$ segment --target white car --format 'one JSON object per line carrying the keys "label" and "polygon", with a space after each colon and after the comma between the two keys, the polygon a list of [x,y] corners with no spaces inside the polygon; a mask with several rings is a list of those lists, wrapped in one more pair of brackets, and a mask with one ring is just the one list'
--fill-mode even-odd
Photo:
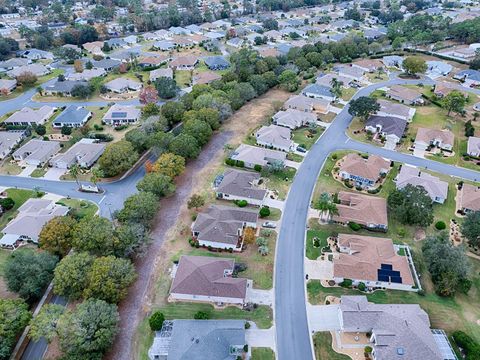
{"label": "white car", "polygon": [[267,228],[276,228],[276,224],[272,222],[266,221],[268,222],[264,222],[262,225],[262,227]]}

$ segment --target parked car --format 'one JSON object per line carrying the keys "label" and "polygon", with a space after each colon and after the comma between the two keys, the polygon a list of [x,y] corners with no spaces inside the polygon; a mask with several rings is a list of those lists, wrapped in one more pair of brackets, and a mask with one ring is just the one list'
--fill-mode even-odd
{"label": "parked car", "polygon": [[296,150],[303,153],[306,153],[307,151],[306,149],[300,146],[297,146]]}
{"label": "parked car", "polygon": [[262,227],[267,228],[276,228],[276,224],[272,222],[266,221],[268,222],[264,222],[262,225]]}

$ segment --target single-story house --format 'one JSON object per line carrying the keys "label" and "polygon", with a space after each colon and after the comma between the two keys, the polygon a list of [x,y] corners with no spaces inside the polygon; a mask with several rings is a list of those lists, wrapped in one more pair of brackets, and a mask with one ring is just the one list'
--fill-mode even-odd
{"label": "single-story house", "polygon": [[316,84],[311,84],[307,86],[302,90],[302,94],[305,96],[313,98],[322,98],[331,102],[335,101],[336,97],[332,92],[330,88],[328,87]]}
{"label": "single-story house", "polygon": [[13,153],[13,158],[14,160],[26,163],[28,165],[40,166],[48,162],[52,156],[56,154],[60,149],[60,143],[55,141],[45,141],[37,139],[33,139],[28,142],[22,146]]}
{"label": "single-story house", "polygon": [[358,224],[370,230],[387,231],[388,227],[387,208],[386,200],[383,198],[371,196],[351,192],[339,191],[338,198],[340,202],[337,206],[338,214],[332,217],[333,222],[347,225],[346,224],[353,222]]}
{"label": "single-story house", "polygon": [[376,155],[371,155],[366,159],[365,159],[356,153],[349,153],[340,161],[339,174],[343,180],[349,180],[359,187],[369,189],[373,187],[380,178],[388,173],[390,169],[390,161],[384,159]]}
{"label": "single-story house", "polygon": [[230,63],[222,56],[209,56],[204,59],[205,65],[211,70],[223,70],[227,69],[230,65]]}
{"label": "single-story house", "polygon": [[193,70],[198,63],[199,62],[198,57],[197,57],[193,55],[188,55],[186,56],[179,56],[175,58],[170,62],[168,66],[173,69],[176,70]]}
{"label": "single-story house", "polygon": [[336,74],[321,74],[323,75],[319,75],[316,79],[316,84],[327,87],[331,89],[332,87],[332,82],[335,78],[338,83],[342,83],[342,87],[345,88],[349,88],[353,80],[351,78]]}
{"label": "single-story house", "polygon": [[413,89],[398,85],[392,85],[386,94],[387,97],[408,105],[414,105],[423,104],[424,102],[423,98],[421,93]]}
{"label": "single-story house", "polygon": [[405,256],[396,254],[398,250],[394,245],[391,239],[385,238],[366,236],[362,236],[355,234],[338,234],[338,248],[340,255],[333,257],[333,271],[334,281],[338,284],[342,283],[345,279],[350,279],[355,286],[362,282],[369,288],[385,288],[410,291],[414,289],[415,283],[409,267],[409,259]]}
{"label": "single-story house", "polygon": [[45,105],[38,109],[33,109],[29,107],[25,107],[18,111],[14,113],[3,122],[8,125],[21,126],[28,126],[41,125],[45,124],[54,113],[57,108]]}
{"label": "single-story house", "polygon": [[38,63],[35,63],[26,65],[18,67],[17,67],[9,71],[7,71],[7,75],[12,78],[15,78],[25,73],[31,73],[38,77],[46,75],[50,73],[50,71],[47,67],[42,64]]}
{"label": "single-story house", "polygon": [[369,117],[365,124],[365,130],[375,134],[377,133],[384,137],[388,139],[394,144],[399,143],[404,133],[407,124],[406,120],[401,118],[390,116],[382,116],[374,115]]}
{"label": "single-story house", "polygon": [[351,66],[354,68],[358,68],[364,72],[367,72],[372,73],[381,69],[385,66],[383,64],[380,60],[376,59],[363,59],[353,62]]}
{"label": "single-story house", "polygon": [[380,106],[380,110],[376,112],[376,115],[381,116],[394,117],[404,119],[409,122],[413,119],[414,115],[415,115],[416,109],[402,104],[381,99],[376,100]]}
{"label": "single-story house", "polygon": [[104,55],[102,49],[104,45],[105,44],[101,41],[93,41],[95,42],[84,43],[82,46],[86,51],[94,55]]}
{"label": "single-story house", "polygon": [[243,246],[243,237],[244,231],[247,227],[256,228],[258,219],[258,210],[253,210],[235,207],[215,205],[211,205],[206,211],[199,213],[191,228],[193,238],[202,246],[210,247],[220,249],[232,249],[235,251],[241,251]]}
{"label": "single-story house", "polygon": [[230,39],[225,43],[228,45],[238,49],[239,48],[243,46],[244,40],[238,37],[235,37]]}
{"label": "single-story house", "polygon": [[465,86],[469,87],[476,86],[480,85],[480,71],[477,70],[467,69],[459,72],[452,77],[463,82]]}
{"label": "single-story house", "polygon": [[124,93],[128,91],[137,91],[141,89],[142,87],[142,83],[136,80],[131,79],[127,78],[116,78],[104,84],[107,90],[116,93]]}
{"label": "single-story house", "polygon": [[141,110],[132,105],[113,104],[109,109],[102,119],[103,123],[114,126],[132,124],[138,122],[141,114]]}
{"label": "single-story house", "polygon": [[455,84],[446,82],[439,82],[437,81],[434,86],[433,91],[433,92],[437,97],[442,98],[446,96],[452,92],[452,91],[456,91],[461,93],[465,98],[468,98],[468,94],[464,92],[463,92],[456,87]]}
{"label": "single-story house", "polygon": [[98,69],[95,68],[91,69],[85,69],[81,72],[76,72],[68,74],[65,78],[70,81],[88,81],[96,77],[102,77],[107,75],[106,71],[102,69]]}
{"label": "single-story house", "polygon": [[364,76],[365,72],[364,70],[358,67],[348,66],[340,65],[342,66],[337,66],[332,69],[340,76],[342,76],[348,78],[357,82],[361,82],[365,80]]}
{"label": "single-story house", "polygon": [[54,59],[54,55],[50,52],[38,49],[32,48],[23,51],[19,53],[20,56],[31,60],[42,60],[40,59],[52,60]]}
{"label": "single-story house", "polygon": [[54,96],[58,95],[65,96],[71,96],[71,93],[75,86],[79,85],[88,87],[89,83],[85,81],[71,81],[67,80],[63,81],[57,81],[52,84],[46,85],[44,87],[44,94],[48,96]]}
{"label": "single-story house", "polygon": [[448,75],[452,70],[453,69],[452,65],[442,61],[428,61],[426,62],[427,66],[427,75],[430,77],[435,78]]}
{"label": "single-story house", "polygon": [[155,42],[152,47],[155,49],[157,49],[163,51],[169,51],[174,49],[175,48],[175,44],[171,41],[165,40],[161,40]]}
{"label": "single-story house", "polygon": [[441,130],[426,128],[418,128],[417,134],[415,140],[415,149],[425,149],[431,146],[437,147],[444,150],[451,151],[453,147],[454,143],[454,134],[449,130]]}
{"label": "single-story house", "polygon": [[31,60],[23,58],[11,58],[9,59],[4,61],[0,61],[0,71],[3,72],[14,69],[15,68],[25,66],[31,63]]}
{"label": "single-story house", "polygon": [[244,144],[242,144],[230,155],[230,159],[238,161],[242,161],[245,167],[253,169],[257,165],[264,166],[276,163],[280,164],[284,164],[286,159],[286,153],[281,151],[272,150],[260,147],[253,146]]}
{"label": "single-story house", "polygon": [[279,150],[289,152],[294,149],[294,143],[291,139],[291,130],[286,127],[279,126],[272,124],[273,125],[265,126],[261,127],[255,134],[256,139],[256,143],[261,146],[271,149]]}
{"label": "single-story house", "polygon": [[461,188],[458,192],[457,202],[458,202],[457,206],[463,213],[467,213],[471,212],[480,211],[480,187],[478,186],[468,184],[464,183]]}
{"label": "single-story house", "polygon": [[405,164],[403,164],[396,179],[396,188],[401,189],[408,185],[419,186],[423,187],[434,202],[443,204],[447,198],[448,192],[448,182],[443,181],[436,177],[428,173],[423,172],[412,166]]}
{"label": "single-story house", "polygon": [[259,173],[255,172],[243,171],[235,169],[227,169],[224,173],[218,176],[215,180],[214,187],[215,187],[216,197],[220,199],[235,201],[236,200],[245,200],[250,204],[260,206],[262,205],[267,194],[267,190],[259,188],[258,185],[261,177]]}
{"label": "single-story house", "polygon": [[391,55],[393,56],[384,56],[381,60],[383,64],[387,67],[394,67],[400,69],[402,69],[403,61],[404,58],[401,56],[395,55]]}
{"label": "single-story house", "polygon": [[75,164],[77,164],[82,168],[90,168],[104,152],[106,145],[99,143],[95,143],[93,139],[84,138],[75,144],[64,153],[59,154],[53,157],[50,161],[50,165],[53,167],[63,169],[68,169]]}
{"label": "single-story house", "polygon": [[166,63],[170,60],[168,56],[145,56],[138,60],[138,66],[142,68],[152,68],[161,66],[161,65]]}
{"label": "single-story house", "polygon": [[287,110],[290,109],[296,110],[304,112],[314,112],[324,114],[328,113],[330,110],[330,102],[321,98],[312,98],[301,95],[293,95],[284,103],[283,108]]}
{"label": "single-story house", "polygon": [[56,117],[53,123],[53,128],[60,128],[64,126],[75,128],[83,127],[91,117],[93,113],[84,107],[73,105],[69,105],[60,115]]}
{"label": "single-story house", "polygon": [[311,124],[316,124],[317,120],[317,116],[313,113],[310,113],[303,111],[292,109],[291,108],[284,111],[280,111],[273,115],[272,119],[274,124],[292,129],[292,130],[297,128]]}
{"label": "single-story house", "polygon": [[471,137],[468,138],[467,147],[467,154],[471,156],[478,157],[480,157],[480,138],[471,136]]}
{"label": "single-story house", "polygon": [[202,84],[208,84],[216,80],[220,80],[222,77],[218,74],[212,71],[205,71],[192,76],[192,83],[193,85]]}
{"label": "single-story house", "polygon": [[15,79],[0,79],[0,92],[5,92],[8,94],[15,90],[17,86],[17,80]]}
{"label": "single-story house", "polygon": [[245,302],[247,287],[247,279],[233,276],[235,264],[235,259],[198,256],[190,256],[182,255],[178,263],[170,290],[169,301],[184,301],[207,302],[217,304],[226,304],[241,305]]}
{"label": "single-story house", "polygon": [[24,131],[0,131],[0,161],[7,157],[18,144],[22,141],[25,136]]}
{"label": "single-story house", "polygon": [[149,79],[153,82],[154,81],[161,77],[165,77],[168,78],[173,79],[173,70],[170,68],[161,68],[157,69],[150,71]]}
{"label": "single-story house", "polygon": [[106,58],[107,59],[96,60],[92,60],[91,62],[93,66],[93,68],[98,69],[102,69],[106,71],[107,72],[113,71],[115,69],[119,67],[122,62],[118,60]]}

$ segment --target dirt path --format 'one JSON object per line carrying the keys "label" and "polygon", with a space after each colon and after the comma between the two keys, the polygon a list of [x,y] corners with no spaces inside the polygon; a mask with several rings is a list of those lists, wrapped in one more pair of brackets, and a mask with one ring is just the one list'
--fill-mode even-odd
{"label": "dirt path", "polygon": [[288,98],[290,94],[275,89],[252,101],[236,112],[222,128],[222,131],[213,136],[196,160],[189,162],[185,172],[179,177],[176,183],[176,193],[172,196],[160,201],[160,210],[156,218],[156,225],[152,232],[153,241],[144,257],[136,261],[136,267],[138,275],[136,282],[129,290],[127,298],[119,304],[119,310],[121,319],[119,333],[112,348],[105,358],[111,360],[128,360],[138,358],[133,345],[137,327],[150,309],[150,305],[155,296],[154,291],[157,274],[161,273],[165,265],[169,263],[172,253],[168,247],[162,247],[165,240],[171,238],[178,228],[181,219],[187,211],[185,204],[189,196],[198,185],[202,176],[211,169],[213,165],[218,164],[224,154],[223,149],[225,144],[232,144],[239,143],[250,129],[254,127]]}

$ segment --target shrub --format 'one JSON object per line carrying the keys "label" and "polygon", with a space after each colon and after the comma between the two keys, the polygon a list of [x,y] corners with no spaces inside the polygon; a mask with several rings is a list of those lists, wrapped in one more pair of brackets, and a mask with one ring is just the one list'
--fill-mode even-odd
{"label": "shrub", "polygon": [[348,224],[350,228],[354,231],[359,231],[361,229],[361,225],[358,224],[354,222],[349,222]]}
{"label": "shrub", "polygon": [[261,218],[263,218],[268,217],[271,213],[270,209],[268,208],[270,207],[264,206],[260,209],[260,210],[259,214]]}
{"label": "shrub", "polygon": [[438,230],[442,230],[446,229],[446,225],[444,221],[437,221],[435,225],[435,228]]}
{"label": "shrub", "polygon": [[225,161],[226,165],[233,166],[235,166],[235,160],[231,159],[232,158],[227,158]]}
{"label": "shrub", "polygon": [[157,311],[151,315],[149,319],[149,324],[152,331],[157,331],[161,330],[163,323],[165,320],[164,314],[162,312],[158,311]]}
{"label": "shrub", "polygon": [[366,346],[364,349],[365,354],[371,354],[373,350],[371,346]]}
{"label": "shrub", "polygon": [[361,282],[358,284],[358,288],[360,291],[364,291],[366,290],[366,286],[365,283]]}
{"label": "shrub", "polygon": [[351,287],[353,282],[352,281],[351,279],[343,279],[345,280],[341,283],[340,284],[341,287],[347,288]]}
{"label": "shrub", "polygon": [[244,161],[238,160],[236,162],[236,166],[242,168],[245,166],[244,163]]}
{"label": "shrub", "polygon": [[11,198],[7,197],[7,198],[0,199],[0,205],[3,209],[8,210],[10,210],[15,204],[14,200]]}
{"label": "shrub", "polygon": [[348,180],[344,180],[344,183],[347,188],[351,189],[355,186],[352,184],[351,183],[348,179],[347,179]]}
{"label": "shrub", "polygon": [[245,322],[245,329],[249,329],[251,326],[249,322]]}
{"label": "shrub", "polygon": [[463,331],[455,331],[452,335],[454,340],[457,344],[457,345],[463,349],[466,355],[466,359],[469,360],[469,359],[473,360],[477,358],[476,355],[480,354],[480,345],[473,339]]}
{"label": "shrub", "polygon": [[416,293],[420,296],[425,296],[426,294],[424,290],[420,290]]}
{"label": "shrub", "polygon": [[210,314],[204,311],[199,311],[194,315],[194,319],[199,320],[206,320],[210,318]]}
{"label": "shrub", "polygon": [[245,344],[243,348],[243,350],[246,354],[248,351],[248,344]]}
{"label": "shrub", "polygon": [[258,172],[261,172],[262,170],[262,166],[258,164],[257,163],[254,167],[254,170]]}
{"label": "shrub", "polygon": [[246,207],[248,204],[249,203],[245,200],[239,200],[235,201],[235,204],[239,207]]}
{"label": "shrub", "polygon": [[338,159],[338,155],[336,154],[332,154],[332,158],[331,156],[332,160],[337,160]]}

